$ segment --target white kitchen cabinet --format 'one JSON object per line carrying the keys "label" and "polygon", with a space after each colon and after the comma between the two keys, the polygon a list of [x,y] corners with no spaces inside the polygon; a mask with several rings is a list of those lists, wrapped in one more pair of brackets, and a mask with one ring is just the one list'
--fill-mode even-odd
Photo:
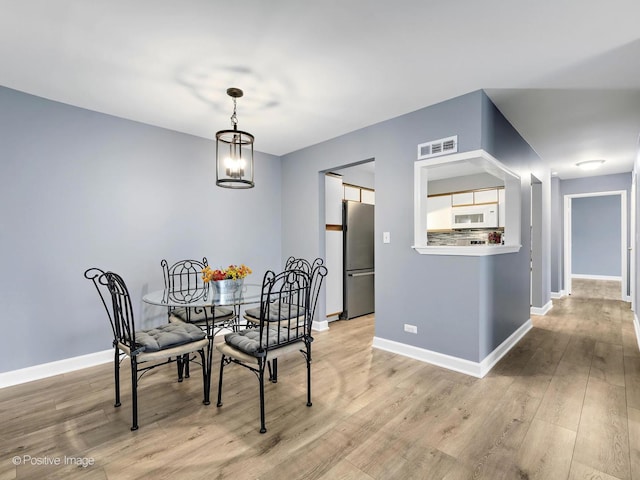
{"label": "white kitchen cabinet", "polygon": [[361,198],[360,194],[361,190],[359,187],[356,187],[348,185],[344,185],[344,200],[349,200],[361,202]]}
{"label": "white kitchen cabinet", "polygon": [[453,206],[468,205],[472,205],[474,202],[474,192],[462,192],[460,193],[455,193],[451,195],[451,202]]}
{"label": "white kitchen cabinet", "polygon": [[498,193],[497,189],[491,189],[489,190],[482,190],[474,192],[474,204],[498,203]]}
{"label": "white kitchen cabinet", "polygon": [[327,228],[325,235],[325,264],[328,270],[327,278],[325,282],[326,288],[325,304],[327,316],[335,316],[328,320],[335,319],[342,310],[343,270],[342,219],[342,212],[344,189],[341,175],[325,175],[325,221]]}
{"label": "white kitchen cabinet", "polygon": [[452,228],[452,195],[440,195],[436,196],[428,197],[427,202],[427,230],[448,230]]}
{"label": "white kitchen cabinet", "polygon": [[325,233],[325,239],[327,276],[325,281],[326,291],[326,314],[329,321],[337,319],[338,314],[342,313],[343,307],[343,232],[327,230]]}
{"label": "white kitchen cabinet", "polygon": [[325,175],[325,223],[329,225],[342,225],[342,206],[343,188],[342,177],[335,175]]}
{"label": "white kitchen cabinet", "polygon": [[362,190],[361,188],[361,202],[363,203],[375,205],[375,191],[371,190],[368,190],[363,188]]}

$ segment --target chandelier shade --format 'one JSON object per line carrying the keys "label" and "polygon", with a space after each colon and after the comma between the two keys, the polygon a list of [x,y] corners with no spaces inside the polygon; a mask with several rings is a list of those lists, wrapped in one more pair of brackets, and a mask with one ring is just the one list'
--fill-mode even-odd
{"label": "chandelier shade", "polygon": [[233,98],[234,108],[231,118],[232,129],[217,131],[216,136],[216,185],[226,188],[245,189],[254,187],[254,168],[253,153],[254,135],[237,129],[236,99],[243,95],[242,90],[235,88],[229,88],[226,93]]}

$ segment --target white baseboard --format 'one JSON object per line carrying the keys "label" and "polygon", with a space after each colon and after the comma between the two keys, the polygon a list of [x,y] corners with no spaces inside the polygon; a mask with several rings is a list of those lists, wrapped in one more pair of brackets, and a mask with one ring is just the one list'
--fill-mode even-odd
{"label": "white baseboard", "polygon": [[580,279],[603,280],[608,280],[621,281],[623,277],[619,276],[610,276],[600,275],[578,274],[572,274],[571,277],[576,279]]}
{"label": "white baseboard", "polygon": [[530,318],[525,322],[495,349],[480,362],[481,370],[482,374],[480,378],[484,377],[495,365],[506,354],[533,328],[532,320]]}
{"label": "white baseboard", "polygon": [[551,299],[559,299],[564,297],[565,295],[566,297],[566,291],[564,290],[559,291],[561,292],[552,292],[550,293]]}
{"label": "white baseboard", "polygon": [[329,330],[328,322],[329,321],[326,320],[322,321],[314,321],[312,324],[312,330],[320,332],[323,331]]}
{"label": "white baseboard", "polygon": [[7,387],[41,379],[78,370],[107,363],[113,361],[114,357],[114,350],[110,349],[94,353],[70,358],[7,372],[0,373],[0,388]]}
{"label": "white baseboard", "polygon": [[486,357],[480,362],[475,362],[413,346],[377,337],[374,337],[372,346],[377,349],[384,350],[448,369],[479,378],[483,378],[493,367],[532,327],[531,319],[528,320]]}
{"label": "white baseboard", "polygon": [[640,323],[638,318],[636,314],[634,312],[634,317],[633,322],[636,338],[636,340],[638,344],[638,348],[640,349]]}
{"label": "white baseboard", "polygon": [[531,306],[530,309],[530,313],[533,315],[543,316],[545,315],[552,309],[553,305],[552,301],[550,300],[549,302],[542,307],[535,307]]}

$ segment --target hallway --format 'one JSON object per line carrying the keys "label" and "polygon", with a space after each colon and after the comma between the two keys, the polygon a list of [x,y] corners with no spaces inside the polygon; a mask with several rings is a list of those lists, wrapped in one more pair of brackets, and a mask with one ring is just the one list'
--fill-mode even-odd
{"label": "hallway", "polygon": [[[539,468],[554,466],[555,475],[530,476],[524,478],[567,478],[562,473],[571,466],[571,478],[640,479],[640,358],[632,321],[633,316],[628,303],[602,298],[586,298],[586,294],[604,297],[619,296],[619,281],[616,285],[591,285],[586,289],[576,291],[577,295],[554,301],[554,308],[545,317],[533,317],[535,327],[509,356],[516,364],[530,358],[519,373],[532,379],[540,377],[540,387],[544,392],[524,442],[533,441],[533,455]],[[517,374],[514,364],[507,360],[500,363],[491,375],[503,373]],[[550,383],[545,381],[551,373]]]}

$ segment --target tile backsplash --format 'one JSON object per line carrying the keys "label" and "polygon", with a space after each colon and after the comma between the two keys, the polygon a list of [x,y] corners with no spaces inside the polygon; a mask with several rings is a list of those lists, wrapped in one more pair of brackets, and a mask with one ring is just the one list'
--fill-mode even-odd
{"label": "tile backsplash", "polygon": [[483,242],[488,244],[488,236],[490,232],[500,231],[500,229],[492,228],[480,228],[476,229],[453,230],[449,232],[427,232],[428,245],[441,246],[447,246],[465,244],[471,244],[475,242]]}

